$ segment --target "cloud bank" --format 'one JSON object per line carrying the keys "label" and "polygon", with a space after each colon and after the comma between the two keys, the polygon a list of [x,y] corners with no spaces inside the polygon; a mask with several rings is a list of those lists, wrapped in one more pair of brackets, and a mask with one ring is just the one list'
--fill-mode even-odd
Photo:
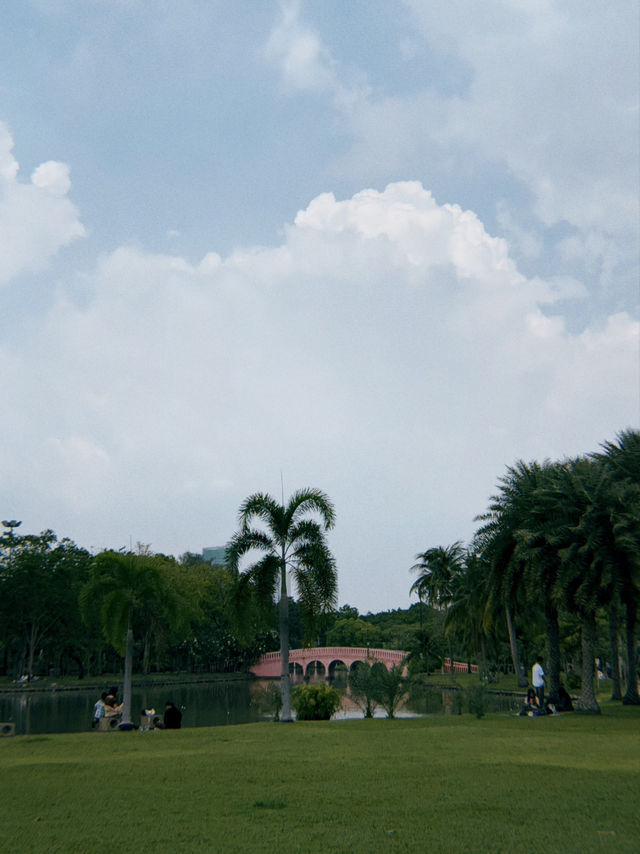
{"label": "cloud bank", "polygon": [[[474,212],[438,202],[419,182],[401,182],[339,200],[329,193],[317,196],[286,226],[280,246],[242,248],[223,258],[211,252],[199,264],[129,246],[104,254],[83,281],[83,303],[61,294],[47,314],[31,325],[18,349],[0,352],[6,397],[20,404],[2,409],[4,442],[0,455],[6,494],[36,528],[49,526],[91,547],[127,545],[129,536],[174,554],[224,542],[233,533],[237,508],[245,496],[257,490],[279,494],[281,473],[287,493],[307,484],[325,489],[337,504],[338,524],[332,538],[340,573],[340,599],[373,610],[407,604],[413,554],[431,545],[467,538],[505,466],[518,457],[539,458],[589,451],[638,419],[638,324],[622,312],[578,333],[568,330],[558,304],[582,293],[572,282],[526,278],[518,269],[504,240],[490,236]],[[27,187],[45,223],[52,204],[66,215],[65,227],[35,231],[33,255],[43,262],[50,252],[82,232],[68,193],[67,173],[58,165],[46,164]],[[385,582],[368,583],[373,566]],[[25,268],[26,255],[4,273]],[[5,172],[5,182],[16,191],[15,176]]]}

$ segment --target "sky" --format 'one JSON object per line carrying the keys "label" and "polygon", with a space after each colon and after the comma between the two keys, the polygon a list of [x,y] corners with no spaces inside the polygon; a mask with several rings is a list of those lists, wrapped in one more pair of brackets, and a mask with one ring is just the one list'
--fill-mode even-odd
{"label": "sky", "polygon": [[178,555],[226,543],[237,528],[238,507],[249,494],[266,491],[279,499],[305,486],[323,489],[336,505],[336,524],[328,539],[338,567],[339,599],[364,613],[409,606],[416,553],[471,538],[507,465],[588,453],[640,422],[638,13],[632,0],[585,4],[582,0],[347,0],[25,0],[4,3],[0,43],[0,455],[0,518],[22,520],[22,532],[53,531],[93,550],[145,542],[155,551]]}

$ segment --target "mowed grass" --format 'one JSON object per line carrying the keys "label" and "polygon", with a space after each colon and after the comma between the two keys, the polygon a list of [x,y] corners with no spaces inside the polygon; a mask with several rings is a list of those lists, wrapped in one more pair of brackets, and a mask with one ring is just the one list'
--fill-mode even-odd
{"label": "mowed grass", "polygon": [[0,741],[0,850],[5,854],[33,852],[157,852],[267,852],[271,854],[346,852],[497,852],[638,852],[640,848],[640,709],[610,707],[601,717],[570,715],[536,719],[491,715],[479,720],[467,715],[418,719],[251,725],[148,733],[96,733],[8,738]]}

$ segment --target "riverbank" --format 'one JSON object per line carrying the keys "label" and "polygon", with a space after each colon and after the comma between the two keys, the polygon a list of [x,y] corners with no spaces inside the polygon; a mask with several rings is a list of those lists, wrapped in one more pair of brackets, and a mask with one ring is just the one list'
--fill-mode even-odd
{"label": "riverbank", "polygon": [[[263,723],[168,732],[27,736],[0,740],[0,801],[3,805],[3,854],[88,852],[104,845],[104,839],[116,840],[119,854],[170,848],[177,854],[273,854],[358,854],[399,851],[421,854],[426,851],[508,852],[512,854],[540,854],[561,847],[566,854],[611,851],[635,854],[640,828],[636,802],[640,779],[640,710],[607,703],[601,716],[566,715],[535,719],[491,714],[479,721],[470,715],[416,719],[341,721],[287,724]],[[112,779],[96,789],[96,780],[103,780],[107,768]]]}
{"label": "riverbank", "polygon": [[[59,679],[43,677],[31,682],[20,683],[6,678],[0,678],[0,694],[63,691],[80,691],[84,690],[101,693],[107,686],[122,685],[123,673],[94,676],[81,680],[69,677]],[[131,683],[133,688],[160,687],[176,685],[204,684],[229,681],[250,680],[254,678],[250,672],[216,673],[202,674],[182,672],[171,672],[173,673],[135,674]]]}

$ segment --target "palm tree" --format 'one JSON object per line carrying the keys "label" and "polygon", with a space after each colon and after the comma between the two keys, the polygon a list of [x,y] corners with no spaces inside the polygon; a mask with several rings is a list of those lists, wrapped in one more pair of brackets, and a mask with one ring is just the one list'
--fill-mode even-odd
{"label": "palm tree", "polygon": [[163,582],[161,567],[163,558],[159,556],[107,551],[103,551],[96,556],[91,577],[81,590],[79,600],[82,617],[86,623],[99,622],[104,636],[120,655],[124,656],[123,703],[120,727],[132,728],[131,713],[131,697],[134,639],[133,625],[136,615],[145,612],[153,605],[162,610],[171,624],[178,625],[184,618],[177,595]]}
{"label": "palm tree", "polygon": [[557,625],[557,612],[553,600],[553,562],[535,562],[523,535],[531,526],[531,516],[536,504],[536,493],[545,477],[550,464],[528,463],[521,460],[507,469],[507,473],[499,480],[500,492],[492,497],[488,512],[477,518],[485,523],[476,534],[477,548],[489,565],[487,615],[494,615],[504,610],[513,664],[520,687],[526,687],[527,681],[521,669],[513,617],[514,607],[525,611],[533,599],[539,603],[541,595],[545,606],[547,644],[551,691],[559,688],[559,633]]}
{"label": "palm tree", "polygon": [[470,651],[480,651],[482,676],[486,674],[487,666],[487,644],[488,634],[492,621],[487,614],[487,585],[489,570],[487,563],[479,553],[469,551],[466,556],[463,570],[454,577],[452,587],[452,601],[447,613],[445,623],[445,634],[448,636],[452,634],[460,640],[464,648]]}
{"label": "palm tree", "polygon": [[627,687],[622,703],[635,705],[640,704],[636,664],[637,658],[637,616],[640,603],[640,432],[636,430],[628,430],[618,433],[617,442],[607,442],[603,444],[604,453],[592,456],[608,468],[613,481],[612,489],[617,507],[614,529],[616,542],[620,545],[622,553],[615,566],[615,590],[610,613],[612,625],[610,629],[614,675],[619,675],[617,664],[617,627],[616,623],[618,602],[624,606],[626,631]]}
{"label": "palm tree", "polygon": [[[464,565],[465,549],[459,540],[451,545],[434,547],[416,555],[416,563],[411,569],[420,573],[410,589],[410,593],[417,592],[420,600],[439,610],[446,610],[452,602],[454,579],[462,570]],[[453,678],[453,651],[450,647],[450,673]]]}
{"label": "palm tree", "polygon": [[411,593],[417,592],[421,601],[424,601],[431,606],[438,609],[445,609],[450,604],[452,596],[452,586],[455,575],[462,570],[464,563],[465,550],[461,542],[457,540],[454,544],[444,547],[434,547],[416,555],[416,564],[412,567],[412,571],[419,571],[419,576],[411,587]]}
{"label": "palm tree", "polygon": [[[296,587],[307,630],[311,631],[314,615],[334,607],[337,597],[337,577],[335,563],[326,543],[325,532],[333,527],[336,513],[330,499],[321,490],[306,488],[294,493],[287,504],[280,504],[268,494],[259,493],[249,496],[241,506],[239,512],[240,529],[232,538],[227,547],[227,561],[232,569],[238,573],[240,558],[251,551],[261,552],[263,556],[244,570],[243,579],[260,600],[269,605],[279,596],[279,624],[281,664],[282,721],[291,721],[291,691],[289,669],[289,623],[287,574],[291,574]],[[316,513],[321,522],[307,517]],[[260,527],[251,527],[256,521]]]}
{"label": "palm tree", "polygon": [[560,560],[559,583],[566,609],[580,619],[582,646],[582,685],[581,706],[584,711],[600,713],[595,691],[596,613],[599,607],[609,605],[616,556],[611,534],[611,511],[607,471],[601,464],[585,458],[578,458],[557,467],[553,481],[539,495],[541,512],[547,520],[545,537],[549,545],[555,549]]}

